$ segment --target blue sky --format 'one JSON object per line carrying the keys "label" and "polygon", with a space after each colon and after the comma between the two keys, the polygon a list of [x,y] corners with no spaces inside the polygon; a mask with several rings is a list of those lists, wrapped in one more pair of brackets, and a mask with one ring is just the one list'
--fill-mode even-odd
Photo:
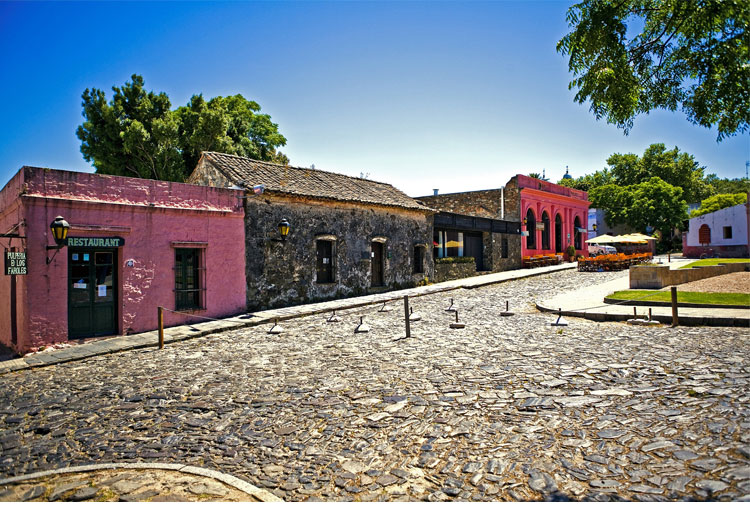
{"label": "blue sky", "polygon": [[657,112],[637,118],[630,136],[589,114],[587,105],[574,104],[566,58],[554,51],[556,43],[567,31],[565,15],[570,2],[496,2],[202,2],[0,3],[0,50],[3,62],[0,83],[0,187],[24,164],[83,171],[94,170],[82,157],[75,129],[82,121],[80,95],[86,87],[110,90],[126,82],[134,72],[143,75],[147,89],[167,92],[174,107],[185,104],[194,93],[209,97],[239,93],[259,103],[289,140],[284,151],[294,164],[355,175],[368,172],[372,179],[389,182],[413,196],[432,194],[433,187],[448,192],[501,187],[513,174],[543,171],[555,182],[564,174],[566,164],[575,177],[601,169],[610,153],[642,153],[650,143],[661,142],[693,154],[701,165],[722,177],[743,177],[750,154],[750,135],[735,136],[717,144],[715,131],[688,124],[683,113]]}

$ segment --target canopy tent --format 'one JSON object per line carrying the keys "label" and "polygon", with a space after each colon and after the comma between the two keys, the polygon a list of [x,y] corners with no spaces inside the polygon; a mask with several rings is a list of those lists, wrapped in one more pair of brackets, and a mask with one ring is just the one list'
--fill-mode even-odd
{"label": "canopy tent", "polygon": [[656,240],[657,238],[640,233],[632,233],[632,234],[625,235],[632,238],[643,240],[645,241],[652,240]]}
{"label": "canopy tent", "polygon": [[645,240],[633,237],[633,235],[620,235],[613,238],[617,241],[614,242],[621,243],[646,244],[648,242]]}
{"label": "canopy tent", "polygon": [[617,238],[606,234],[586,240],[586,243],[599,244],[605,244],[618,243]]}

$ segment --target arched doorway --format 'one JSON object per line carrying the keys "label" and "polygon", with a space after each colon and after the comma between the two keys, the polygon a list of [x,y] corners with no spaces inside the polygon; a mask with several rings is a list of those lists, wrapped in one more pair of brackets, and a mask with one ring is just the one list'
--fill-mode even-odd
{"label": "arched doorway", "polygon": [[543,230],[542,231],[542,250],[550,250],[550,218],[547,212],[545,210],[542,215]]}
{"label": "arched doorway", "polygon": [[576,250],[582,250],[582,238],[580,230],[581,228],[581,223],[579,217],[576,216],[574,222],[574,246]]}
{"label": "arched doorway", "polygon": [[528,235],[526,239],[526,249],[536,249],[535,237],[536,239],[536,220],[533,212],[531,208],[529,208],[526,215],[526,223]]}
{"label": "arched doorway", "polygon": [[555,219],[555,252],[559,253],[563,252],[563,226],[562,219],[560,214],[556,214]]}

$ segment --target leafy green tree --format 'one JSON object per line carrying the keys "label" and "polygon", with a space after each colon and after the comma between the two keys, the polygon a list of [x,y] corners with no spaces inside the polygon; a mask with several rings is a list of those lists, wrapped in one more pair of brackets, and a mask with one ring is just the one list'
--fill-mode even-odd
{"label": "leafy green tree", "polygon": [[588,192],[595,188],[614,183],[614,177],[607,167],[590,175],[584,175],[578,178],[566,179],[562,179],[557,183],[560,185]]}
{"label": "leafy green tree", "polygon": [[574,78],[568,87],[577,89],[575,101],[582,104],[590,100],[590,110],[599,119],[603,118],[629,133],[636,115],[656,109],[676,110],[680,107],[692,123],[707,127],[718,127],[718,140],[747,130],[750,122],[750,53],[747,30],[750,20],[750,9],[746,0],[584,0],[568,9],[567,20],[571,31],[558,42],[557,51],[569,57],[568,67]]}
{"label": "leafy green tree", "polygon": [[746,193],[737,193],[735,194],[718,194],[710,197],[702,201],[700,207],[692,212],[690,216],[695,217],[747,202],[748,196]]}
{"label": "leafy green tree", "polygon": [[724,178],[720,178],[715,174],[708,174],[705,179],[706,184],[711,186],[716,194],[734,194],[742,192],[746,193],[750,191],[750,181],[746,178],[738,178],[732,179]]}
{"label": "leafy green tree", "polygon": [[693,156],[686,153],[681,153],[677,147],[671,150],[666,150],[665,145],[661,143],[649,145],[642,157],[632,154],[613,154],[607,160],[614,181],[620,185],[632,185],[646,181],[653,177],[658,177],[671,185],[682,188],[684,200],[691,203],[700,201],[713,193],[712,188],[705,183],[703,174],[705,167],[700,167]]}
{"label": "leafy green tree", "polygon": [[651,226],[662,232],[664,239],[669,235],[664,233],[680,226],[687,218],[687,202],[682,198],[683,192],[681,188],[671,185],[657,177],[653,177],[631,187],[632,194],[632,203],[627,220],[628,224],[640,231],[645,231],[647,226]]}
{"label": "leafy green tree", "polygon": [[286,139],[278,131],[278,125],[272,122],[269,115],[259,113],[260,107],[256,102],[247,100],[241,95],[213,98],[207,101],[200,95],[193,96],[187,105],[173,110],[166,94],[145,91],[143,77],[134,74],[129,82],[122,87],[113,87],[114,94],[111,101],[107,104],[105,93],[97,89],[86,89],[82,96],[84,123],[77,128],[77,136],[82,141],[81,152],[86,160],[93,163],[99,173],[184,182],[197,163],[201,151],[217,151],[285,164],[289,162],[285,155],[277,151],[277,147],[285,145]]}
{"label": "leafy green tree", "polygon": [[538,179],[542,179],[542,175],[536,172],[533,172],[528,174],[529,177]]}
{"label": "leafy green tree", "polygon": [[148,92],[143,88],[144,82],[142,77],[133,74],[132,81],[121,87],[113,87],[114,96],[108,104],[103,90],[87,89],[82,94],[84,123],[77,128],[77,136],[81,141],[81,151],[86,161],[93,162],[99,173],[165,180],[183,181],[185,177],[177,136],[178,126],[171,112],[169,98],[163,93]]}

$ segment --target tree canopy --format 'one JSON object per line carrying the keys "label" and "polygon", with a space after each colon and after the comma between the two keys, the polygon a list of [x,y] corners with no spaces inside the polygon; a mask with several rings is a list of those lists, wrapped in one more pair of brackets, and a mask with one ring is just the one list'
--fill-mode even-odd
{"label": "tree canopy", "polygon": [[561,179],[558,184],[591,192],[597,188],[610,185],[624,187],[641,183],[653,177],[657,177],[668,184],[681,188],[683,192],[682,198],[690,203],[698,202],[714,193],[714,189],[706,180],[704,173],[705,167],[699,165],[692,155],[682,152],[676,147],[668,151],[664,144],[658,143],[648,146],[642,156],[631,153],[624,154],[616,153],[610,156],[607,160],[608,167],[600,171],[574,179]]}
{"label": "tree canopy", "polygon": [[691,218],[695,217],[730,207],[745,203],[748,197],[746,193],[738,193],[734,194],[718,194],[710,197],[702,201],[700,207],[691,213]]}
{"label": "tree canopy", "polygon": [[197,163],[201,151],[216,151],[287,164],[289,159],[276,148],[286,145],[286,140],[268,114],[260,114],[260,106],[238,94],[230,97],[216,97],[207,101],[200,95],[194,95],[187,105],[172,110],[168,95],[145,90],[143,78],[135,73],[123,87],[113,87],[113,96],[108,104],[104,91],[94,88],[83,91],[82,100],[84,123],[77,128],[77,136],[81,141],[81,151],[86,161],[92,162],[98,173],[174,181],[185,181]]}
{"label": "tree canopy", "polygon": [[750,11],[746,0],[584,0],[568,9],[567,20],[571,31],[558,42],[557,51],[569,57],[568,67],[574,78],[569,84],[570,89],[577,89],[575,101],[582,104],[590,101],[590,112],[629,133],[636,115],[656,109],[676,110],[680,107],[692,123],[706,127],[718,127],[718,140],[747,131],[750,120],[750,55],[747,30],[750,20]]}

